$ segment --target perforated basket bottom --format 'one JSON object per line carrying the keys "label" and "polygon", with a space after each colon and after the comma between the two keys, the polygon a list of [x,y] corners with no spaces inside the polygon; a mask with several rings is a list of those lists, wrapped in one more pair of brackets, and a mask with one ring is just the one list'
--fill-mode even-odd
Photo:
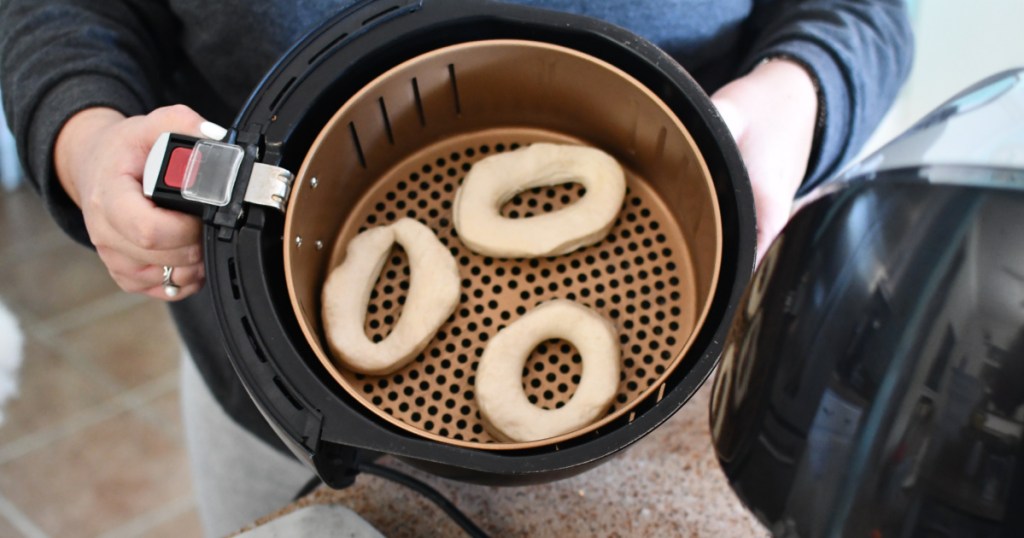
{"label": "perforated basket bottom", "polygon": [[[661,397],[654,391],[682,356],[699,317],[691,257],[675,219],[648,185],[627,170],[628,194],[612,232],[599,243],[570,254],[553,258],[503,260],[477,255],[461,243],[452,224],[452,206],[458,186],[474,161],[536,141],[581,143],[554,133],[529,129],[496,129],[444,140],[407,158],[378,182],[357,205],[340,232],[332,252],[331,268],[343,259],[345,246],[356,233],[406,217],[418,219],[430,227],[456,258],[462,280],[461,303],[422,354],[405,369],[388,376],[376,377],[353,373],[336,361],[338,380],[349,385],[370,409],[404,429],[449,443],[491,449],[514,449],[538,444],[497,442],[483,427],[474,398],[474,376],[478,360],[492,336],[539,304],[555,298],[574,300],[595,309],[614,323],[621,343],[622,371],[615,401],[604,419],[567,437],[589,432],[627,411],[646,396]],[[523,370],[523,386],[531,401],[544,408],[561,407],[571,398],[582,371],[582,362],[572,344],[555,339],[536,347]],[[382,270],[368,306],[366,333],[376,340],[385,337],[400,315],[409,281],[409,269],[404,252],[398,246]],[[524,218],[575,202],[585,191],[576,183],[524,192],[505,205],[502,213],[511,218]]]}

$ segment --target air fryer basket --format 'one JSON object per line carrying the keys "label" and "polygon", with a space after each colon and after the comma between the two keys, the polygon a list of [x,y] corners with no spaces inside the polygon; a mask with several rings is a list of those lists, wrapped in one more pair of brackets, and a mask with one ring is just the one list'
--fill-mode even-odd
{"label": "air fryer basket", "polygon": [[[546,481],[582,472],[636,441],[672,415],[704,381],[716,364],[728,323],[754,262],[753,198],[734,142],[702,89],[663,52],[626,31],[592,19],[504,3],[445,0],[363,0],[306,36],[267,74],[236,121],[230,140],[247,155],[229,205],[204,214],[207,275],[229,358],[250,397],[287,446],[335,488],[351,481],[352,460],[362,454],[389,453],[434,473],[463,480],[506,485]],[[602,242],[566,256],[528,260],[500,260],[477,256],[462,245],[451,224],[451,206],[458,183],[478,159],[539,141],[585,144],[607,151],[625,167],[629,192],[612,232]],[[500,443],[486,434],[474,404],[474,366],[490,337],[538,304],[557,297],[589,304],[615,323],[622,345],[623,372],[613,409],[597,423],[570,434],[533,443]],[[417,361],[392,376],[359,376],[337,365],[326,351],[320,319],[320,290],[328,271],[342,260],[347,242],[361,230],[410,216],[425,222],[454,253],[462,280],[462,302]],[[556,339],[537,347],[523,374],[524,388],[539,406],[553,407],[570,399],[582,366],[571,344]],[[368,308],[367,333],[382,336],[399,317],[409,271],[402,250],[397,248],[382,272]],[[285,211],[246,202],[244,194],[253,162],[295,171],[296,179]],[[524,218],[572,203],[583,194],[577,184],[523,192],[503,208],[509,218]]]}
{"label": "air fryer basket", "polygon": [[[284,251],[286,279],[302,329],[325,368],[348,393],[387,422],[435,440],[486,449],[515,449],[556,443],[607,424],[653,393],[681,359],[704,318],[717,280],[721,251],[721,222],[710,174],[687,130],[661,101],[629,75],[605,62],[565,47],[522,40],[489,40],[450,46],[413,58],[378,77],[347,102],[323,128],[302,165],[287,212]],[[629,192],[614,230],[598,244],[564,256],[531,260],[496,260],[473,253],[459,241],[452,224],[452,203],[460,182],[476,160],[537,141],[593,145],[614,155],[627,171]],[[576,433],[532,443],[497,442],[483,429],[474,399],[474,370],[490,337],[539,303],[562,297],[591,306],[613,321],[619,335],[624,365],[616,400],[607,417]],[[325,274],[343,260],[348,242],[357,232],[404,217],[418,218],[432,228],[458,261],[463,290],[460,306],[417,360],[395,374],[379,377],[351,373],[332,358],[323,343],[319,299]],[[555,341],[538,348],[524,370],[524,388],[535,403],[549,408],[565,403],[571,396],[583,367],[571,344]],[[387,262],[369,305],[368,335],[383,337],[399,316],[410,269],[400,252]],[[582,187],[567,184],[524,193],[505,206],[506,215],[516,219],[555,209],[580,198]]]}

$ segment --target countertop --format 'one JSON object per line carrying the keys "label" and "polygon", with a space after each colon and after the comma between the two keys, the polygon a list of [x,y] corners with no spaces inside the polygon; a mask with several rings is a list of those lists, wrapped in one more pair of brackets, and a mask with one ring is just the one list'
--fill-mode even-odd
{"label": "countertop", "polygon": [[[420,472],[392,458],[382,458],[381,463],[398,468],[431,484],[492,536],[564,537],[569,536],[661,536],[734,537],[769,536],[767,530],[745,509],[731,491],[714,455],[708,428],[709,382],[672,418],[641,441],[600,466],[572,478],[548,484],[520,487],[490,487],[454,482]],[[371,476],[361,475],[352,487],[337,492],[324,488],[256,522],[258,527],[310,504],[342,504],[356,511],[388,537],[423,536],[460,536],[460,530],[440,509],[402,486]]]}

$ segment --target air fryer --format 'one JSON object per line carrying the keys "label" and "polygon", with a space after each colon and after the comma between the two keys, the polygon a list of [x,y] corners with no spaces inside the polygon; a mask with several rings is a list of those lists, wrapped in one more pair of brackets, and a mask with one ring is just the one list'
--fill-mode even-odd
{"label": "air fryer", "polygon": [[778,536],[941,536],[1004,537],[1024,535],[1024,357],[1024,99],[1024,69],[993,76],[956,96],[880,151],[850,168],[840,179],[813,194],[769,249],[741,305],[724,351],[712,401],[712,431],[719,460],[737,495]]}
{"label": "air fryer", "polygon": [[[551,480],[587,469],[643,437],[682,406],[715,366],[728,321],[751,270],[755,246],[752,196],[736,147],[708,98],[688,75],[659,49],[624,30],[587,18],[497,2],[359,2],[304,38],[267,74],[237,119],[224,146],[203,142],[188,151],[206,151],[200,173],[221,177],[184,193],[160,180],[153,186],[155,199],[203,214],[207,274],[232,364],[253,400],[286,444],[331,486],[348,484],[352,460],[363,454],[390,454],[442,476],[485,483],[518,484]],[[599,243],[563,257],[502,260],[477,255],[461,244],[452,227],[451,206],[460,181],[477,160],[539,141],[596,146],[617,158],[627,173],[628,194],[613,230]],[[483,428],[474,401],[474,368],[489,338],[540,303],[555,298],[575,300],[598,310],[615,324],[622,347],[623,371],[613,408],[596,423],[566,435],[529,443],[497,441]],[[328,271],[341,262],[347,242],[360,231],[405,217],[426,223],[450,249],[459,266],[463,297],[456,311],[414,363],[386,377],[357,374],[337,365],[324,342],[319,295]],[[551,340],[535,349],[524,372],[523,385],[534,404],[552,409],[569,399],[583,367],[571,344]],[[409,271],[404,254],[396,250],[384,266],[368,308],[367,335],[384,335],[399,316]],[[573,183],[521,193],[502,209],[509,218],[525,218],[573,203],[586,193]],[[196,141],[173,136],[163,141],[169,154]],[[206,167],[220,158],[221,172]]]}

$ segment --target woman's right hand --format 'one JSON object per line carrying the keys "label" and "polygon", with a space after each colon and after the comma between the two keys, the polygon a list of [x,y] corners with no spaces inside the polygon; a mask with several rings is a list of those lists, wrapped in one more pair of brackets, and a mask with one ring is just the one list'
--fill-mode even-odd
{"label": "woman's right hand", "polygon": [[[160,300],[176,301],[197,293],[204,281],[200,220],[194,216],[157,207],[142,191],[142,174],[149,151],[160,134],[167,131],[219,140],[225,133],[224,129],[209,122],[183,104],[158,109],[145,116],[126,117],[110,108],[91,108],[74,115],[64,126],[56,141],[54,160],[60,182],[72,200],[81,208],[89,237],[114,281],[125,291],[144,294]],[[181,289],[173,298],[167,294],[163,285],[165,266],[173,267],[172,282]]]}

